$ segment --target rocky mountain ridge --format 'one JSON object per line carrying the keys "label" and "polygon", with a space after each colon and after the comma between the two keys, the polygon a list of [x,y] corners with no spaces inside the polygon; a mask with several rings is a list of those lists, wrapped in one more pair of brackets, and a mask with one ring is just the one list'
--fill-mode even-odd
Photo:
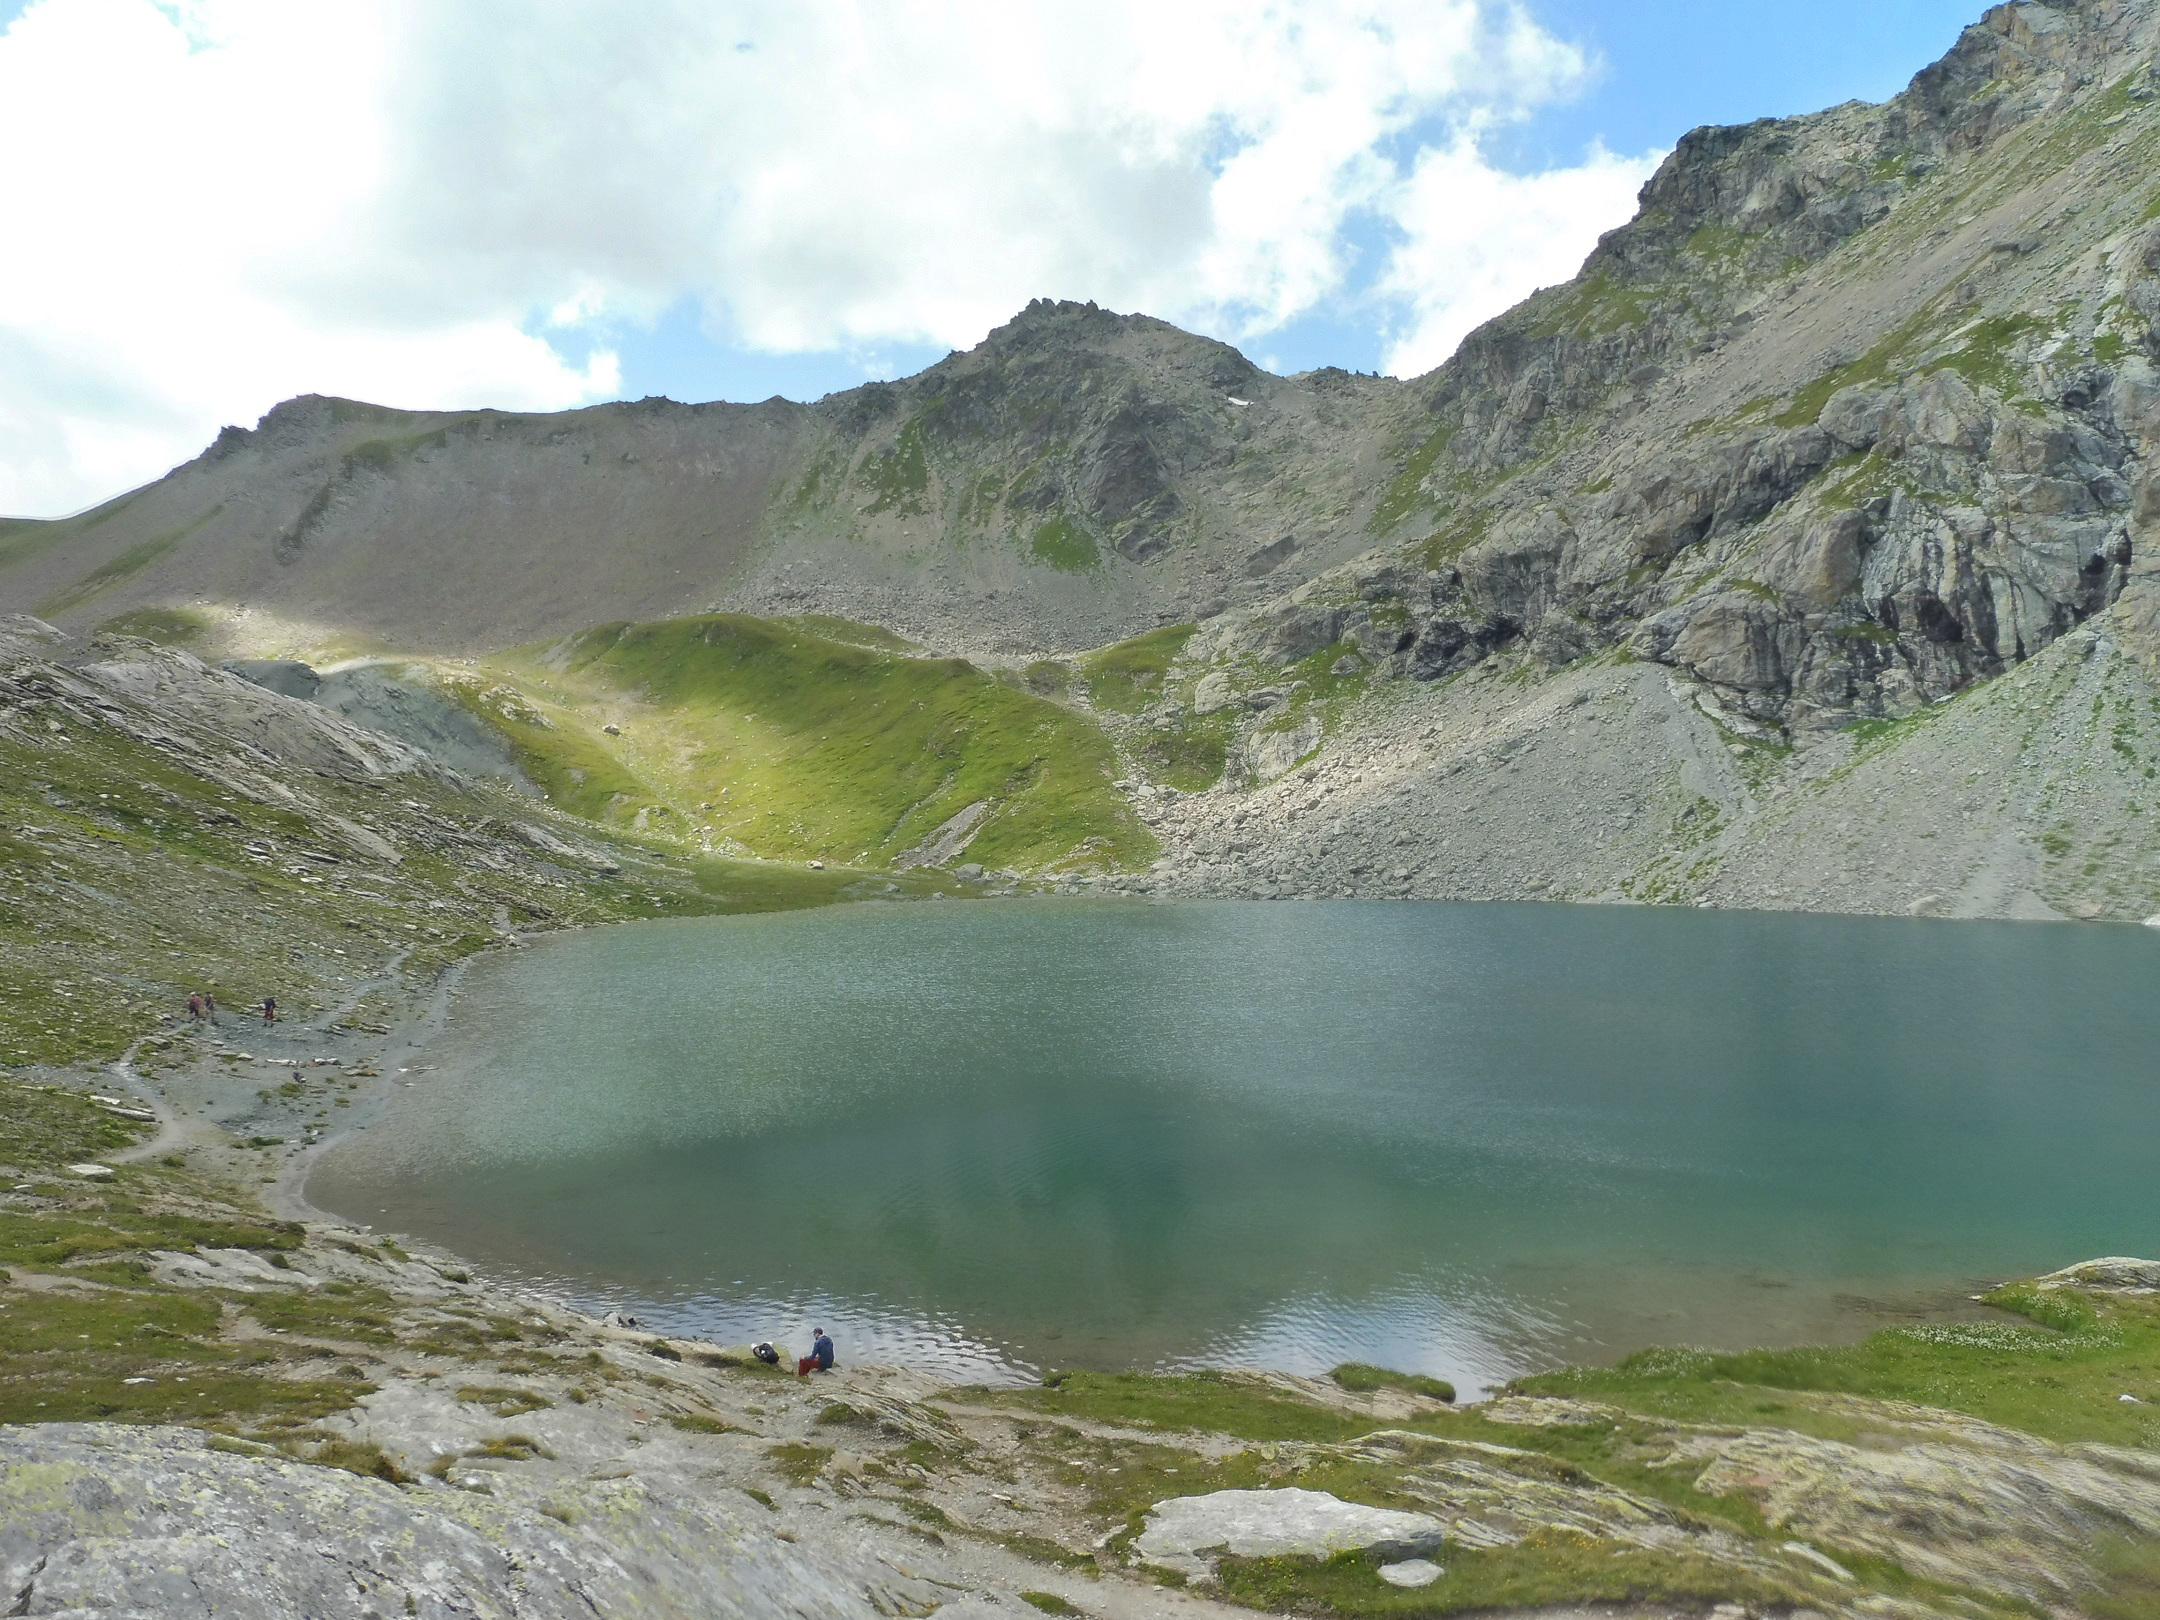
{"label": "rocky mountain ridge", "polygon": [[553,414],[408,412],[317,396],[286,402],[155,484],[60,524],[17,523],[0,536],[0,602],[74,628],[148,605],[240,609],[413,652],[477,651],[558,636],[610,619],[654,620],[720,607],[772,614],[815,610],[887,625],[932,644],[1017,650],[1082,647],[1218,609],[1301,557],[1337,561],[1362,545],[1361,520],[1387,470],[1367,401],[1400,392],[1382,379],[1270,377],[1228,347],[1147,318],[1041,299],[974,349],[899,383],[872,383],[812,404],[686,405],[659,399]]}
{"label": "rocky mountain ridge", "polygon": [[[555,416],[400,413],[324,399],[292,402],[159,483],[75,520],[0,533],[0,599],[77,626],[194,609],[236,653],[467,652],[571,636],[600,619],[680,616],[710,607],[868,621],[1064,694],[1112,732],[1169,848],[1145,884],[1216,892],[1505,894],[2140,917],[2160,904],[2141,864],[2153,726],[2160,321],[2160,19],[2149,0],[2023,0],[1994,8],[1893,100],[1688,135],[1576,276],[1483,327],[1436,373],[1406,382],[1329,372],[1273,378],[1227,347],[1146,318],[1039,300],[969,353],[810,405],[615,405]],[[1964,756],[1929,760],[1955,777],[2026,769],[2032,738],[2068,739],[2070,667],[2108,671],[2050,771],[2089,772],[2072,818],[2045,779],[2003,781],[1920,859],[1890,831],[1940,808],[1917,767],[1864,812],[1843,805],[1865,760],[1904,752],[1921,717],[1959,699]],[[1355,772],[1384,772],[1402,791],[1332,819],[1324,852],[1250,796],[1291,772],[1352,802]],[[1541,813],[1608,769],[1640,839],[1584,845],[1581,820]],[[1620,692],[1605,753],[1553,722],[1558,696]],[[1553,782],[1501,800],[1486,737],[1549,761]],[[1730,881],[1740,843],[1785,877]],[[1844,887],[1790,876],[1851,861],[1865,873]],[[2023,697],[1966,701],[2029,666]]]}

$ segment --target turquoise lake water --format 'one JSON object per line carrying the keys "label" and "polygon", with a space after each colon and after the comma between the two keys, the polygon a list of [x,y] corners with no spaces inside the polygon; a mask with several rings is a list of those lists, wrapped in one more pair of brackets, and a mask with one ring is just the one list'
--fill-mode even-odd
{"label": "turquoise lake water", "polygon": [[2100,1254],[2160,1251],[2160,930],[1651,909],[1366,902],[1038,902],[883,905],[594,929],[475,965],[442,1039],[417,1054],[387,1114],[325,1157],[307,1186],[315,1203],[379,1227],[418,1234],[587,1307],[622,1306],[666,1331],[800,1342],[816,1317],[856,1360],[917,1361],[968,1377],[1067,1365],[1158,1367],[1228,1361],[1313,1372],[1353,1358],[1446,1375],[1469,1389],[1556,1359],[1604,1359],[1649,1342],[1796,1342],[1949,1312],[1990,1282]]}

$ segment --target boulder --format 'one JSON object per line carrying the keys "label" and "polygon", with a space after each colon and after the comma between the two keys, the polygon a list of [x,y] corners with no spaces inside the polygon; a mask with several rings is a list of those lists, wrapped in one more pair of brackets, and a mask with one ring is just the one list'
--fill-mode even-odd
{"label": "boulder", "polygon": [[1878,437],[1889,404],[1886,392],[1849,385],[1830,396],[1818,418],[1818,424],[1843,451],[1864,451],[1872,448]]}
{"label": "boulder", "polygon": [[1802,522],[1782,525],[1766,535],[1755,575],[1761,582],[1808,609],[1822,611],[1836,605],[1853,592],[1861,576],[1863,554],[1872,537],[1867,515],[1855,508],[1814,514]]}
{"label": "boulder", "polygon": [[1255,782],[1270,781],[1288,772],[1320,745],[1323,729],[1319,717],[1308,714],[1287,729],[1257,732],[1246,742],[1245,751],[1247,767]]}
{"label": "boulder", "polygon": [[1199,1496],[1168,1499],[1155,1504],[1133,1548],[1144,1561],[1200,1579],[1212,1574],[1212,1565],[1202,1554],[1225,1552],[1246,1557],[1298,1556],[1323,1559],[1348,1551],[1369,1551],[1392,1562],[1420,1559],[1441,1549],[1445,1526],[1430,1515],[1348,1503],[1328,1493],[1295,1488],[1261,1490],[1223,1490]]}
{"label": "boulder", "polygon": [[1430,1585],[1444,1575],[1444,1570],[1429,1559],[1411,1559],[1380,1566],[1378,1573],[1383,1581],[1395,1587],[1414,1589]]}
{"label": "boulder", "polygon": [[2080,1263],[2053,1273],[2041,1279],[2043,1283],[2060,1284],[2103,1289],[2160,1289],[2160,1261],[2126,1257],[2103,1257]]}

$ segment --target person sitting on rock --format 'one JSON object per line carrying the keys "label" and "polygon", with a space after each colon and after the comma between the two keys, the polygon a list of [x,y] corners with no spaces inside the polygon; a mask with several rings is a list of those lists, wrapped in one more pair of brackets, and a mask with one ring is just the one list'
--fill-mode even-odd
{"label": "person sitting on rock", "polygon": [[807,1377],[811,1370],[830,1371],[835,1363],[835,1350],[833,1342],[821,1327],[813,1329],[814,1337],[811,1354],[798,1360],[798,1377]]}

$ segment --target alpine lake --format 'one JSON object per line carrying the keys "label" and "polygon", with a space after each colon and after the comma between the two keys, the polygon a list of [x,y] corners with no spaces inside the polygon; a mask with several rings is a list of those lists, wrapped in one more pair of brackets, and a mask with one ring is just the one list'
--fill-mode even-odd
{"label": "alpine lake", "polygon": [[2120,926],[1955,922],[1645,908],[1420,903],[1014,901],[876,905],[598,928],[474,963],[441,1037],[412,1052],[388,1110],[319,1160],[306,1191],[316,1205],[376,1227],[415,1234],[589,1310],[619,1308],[668,1333],[802,1346],[814,1321],[834,1331],[843,1360],[921,1365],[958,1378],[1018,1378],[1052,1367],[1262,1366],[1307,1373],[1355,1360],[1450,1378],[1467,1394],[1556,1361],[1606,1361],[1653,1342],[1727,1347],[1847,1339],[1895,1322],[1960,1316],[1986,1286],[2095,1255],[2160,1251],[2160,931]]}

